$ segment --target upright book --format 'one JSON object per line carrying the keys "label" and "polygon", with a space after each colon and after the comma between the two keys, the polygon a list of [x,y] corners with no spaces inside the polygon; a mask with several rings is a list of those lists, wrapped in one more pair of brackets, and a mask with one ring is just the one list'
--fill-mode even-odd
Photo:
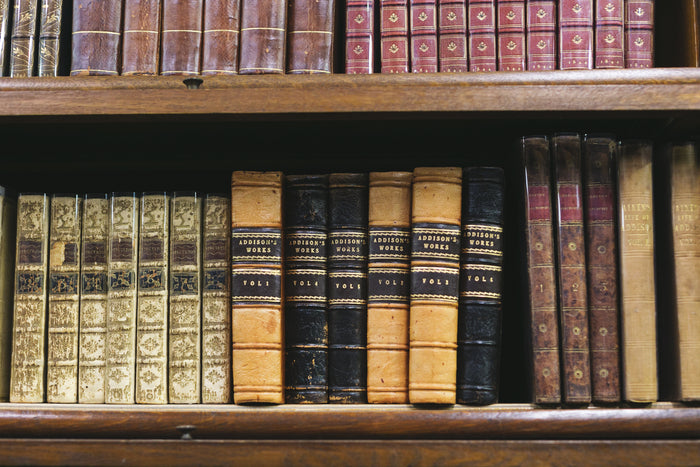
{"label": "upright book", "polygon": [[561,0],[558,11],[559,21],[558,25],[559,39],[559,67],[563,70],[592,69],[594,65],[593,56],[594,31],[593,0]]}
{"label": "upright book", "polygon": [[9,69],[9,75],[12,77],[27,77],[36,76],[35,67],[36,45],[36,35],[39,12],[38,8],[39,4],[38,0],[15,0],[13,4],[13,17],[11,33],[11,37]]}
{"label": "upright book", "polygon": [[0,4],[0,76],[8,76],[7,65],[9,62],[9,57],[11,29],[11,21],[13,4],[9,1]]}
{"label": "upright book", "polygon": [[15,256],[16,245],[15,238],[16,234],[17,206],[16,196],[12,194],[4,187],[0,187],[0,326],[0,401],[9,401],[9,389],[11,366],[13,305]]}
{"label": "upright book", "polygon": [[650,68],[654,66],[654,0],[626,0],[625,5],[625,68]]}
{"label": "upright book", "polygon": [[438,56],[437,15],[437,0],[409,0],[410,14],[410,49],[411,71],[415,73],[429,73],[438,71]]}
{"label": "upright book", "polygon": [[624,0],[596,0],[595,9],[595,44],[594,48],[595,68],[624,68]]}
{"label": "upright book", "polygon": [[239,61],[239,73],[244,74],[284,74],[286,62],[287,4],[286,0],[241,0],[241,28],[239,48],[240,52]]}
{"label": "upright book", "polygon": [[160,70],[161,20],[162,8],[163,4],[162,0],[124,0],[123,23],[122,58],[120,71],[122,75],[158,75]]}
{"label": "upright book", "polygon": [[333,49],[335,0],[288,0],[287,37],[287,73],[294,74],[331,73],[333,69]]}
{"label": "upright book", "polygon": [[557,37],[557,2],[554,0],[527,0],[526,6],[527,10],[526,21],[527,67],[528,71],[545,71],[557,69],[557,58],[558,54]]}
{"label": "upright book", "polygon": [[202,60],[201,71],[202,75],[233,75],[238,73],[238,66],[240,31],[240,0],[204,1],[202,47]]}
{"label": "upright book", "polygon": [[345,74],[370,74],[374,72],[374,57],[375,27],[374,23],[375,7],[375,0],[348,0],[346,4],[345,19]]}
{"label": "upright book", "polygon": [[161,62],[160,74],[165,75],[183,75],[187,76],[200,74],[201,68],[201,57],[202,25],[204,0],[163,0],[162,13]]}
{"label": "upright book", "polygon": [[70,75],[118,75],[120,71],[123,0],[104,0],[100,1],[84,0],[74,0],[72,7],[72,23],[71,60]]}
{"label": "upright book", "polygon": [[523,71],[527,69],[526,58],[526,7],[525,0],[498,0],[497,7],[497,33],[498,43],[497,47],[498,61],[498,70],[503,71]]}
{"label": "upright book", "polygon": [[380,55],[381,73],[406,73],[410,71],[409,25],[409,15],[408,0],[380,0]]}
{"label": "upright book", "polygon": [[61,54],[60,55],[61,36],[67,32],[62,30],[63,16],[63,0],[41,0],[41,12],[39,22],[37,52],[37,76],[44,77],[53,77],[58,76],[60,60]]}
{"label": "upright book", "polygon": [[486,71],[497,71],[496,7],[495,0],[468,0],[468,39],[469,71],[475,72]]}
{"label": "upright book", "polygon": [[440,72],[468,72],[467,37],[467,0],[438,0],[438,38],[439,42],[438,49],[439,56],[438,61]]}

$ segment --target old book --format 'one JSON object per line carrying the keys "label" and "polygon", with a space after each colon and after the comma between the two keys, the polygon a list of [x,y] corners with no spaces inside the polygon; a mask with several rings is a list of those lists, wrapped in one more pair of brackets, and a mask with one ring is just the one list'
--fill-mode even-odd
{"label": "old book", "polygon": [[328,403],[328,336],[327,295],[328,175],[287,175],[285,179],[285,189],[283,202],[284,248],[284,288],[285,389],[286,403]]}
{"label": "old book", "polygon": [[171,199],[170,246],[170,289],[169,300],[168,385],[169,403],[184,404],[199,403],[201,399],[201,284],[202,265],[201,258],[202,196],[195,192],[174,192]]}
{"label": "old book", "polygon": [[557,66],[558,47],[557,46],[557,2],[554,0],[527,0],[526,29],[527,57],[527,67],[528,71],[542,71],[555,70]]}
{"label": "old book", "polygon": [[475,72],[484,71],[497,71],[496,15],[496,9],[495,0],[468,0],[468,37],[469,71]]}
{"label": "old book", "polygon": [[103,0],[99,1],[85,0],[75,0],[73,4],[72,17],[72,26],[71,59],[70,75],[118,75],[120,70],[122,21],[123,0]]}
{"label": "old book", "polygon": [[408,403],[408,335],[409,323],[410,259],[412,172],[369,172],[369,253],[367,299],[367,399],[369,403]]}
{"label": "old book", "polygon": [[654,0],[627,0],[625,4],[625,68],[650,68],[654,66]]}
{"label": "old book", "polygon": [[124,0],[122,53],[121,70],[121,75],[158,75],[160,70],[161,13],[162,5],[162,0]]}
{"label": "old book", "polygon": [[47,402],[74,403],[78,402],[78,359],[80,287],[81,246],[82,200],[78,195],[68,195],[56,194],[51,197],[50,212],[48,288],[48,310],[47,373],[46,396]]}
{"label": "old book", "polygon": [[617,257],[616,199],[615,174],[618,146],[616,138],[606,135],[587,135],[583,141],[584,213],[585,217],[587,252],[587,275],[590,346],[590,360],[592,395],[593,402],[614,403],[621,401],[619,361],[620,357],[619,335],[618,278]]}
{"label": "old book", "polygon": [[467,19],[466,0],[438,0],[438,38],[439,42],[438,49],[439,55],[438,60],[440,72],[465,72],[469,71],[468,67],[467,44]]}
{"label": "old book", "polygon": [[43,402],[45,390],[45,355],[49,221],[49,197],[45,194],[22,193],[18,196],[17,209],[16,253],[11,373],[9,401],[14,402]]}
{"label": "old book", "polygon": [[429,73],[438,71],[438,58],[437,13],[437,0],[409,0],[410,16],[410,51],[411,71],[414,73]]}
{"label": "old book", "polygon": [[593,0],[561,0],[558,11],[559,21],[558,25],[559,39],[559,66],[561,70],[592,69],[594,65],[593,56],[594,23],[593,8]]}
{"label": "old book", "polygon": [[105,382],[108,282],[108,266],[110,219],[110,202],[109,195],[101,193],[85,194],[83,202],[81,273],[79,352],[79,368],[78,373],[79,383],[78,403],[105,403]]}
{"label": "old book", "polygon": [[0,76],[8,76],[8,69],[11,32],[11,24],[13,2],[9,1],[6,1],[0,4]]}
{"label": "old book", "polygon": [[170,195],[164,192],[143,192],[140,201],[137,302],[135,402],[141,404],[166,404],[168,400],[167,374],[168,370],[168,321],[169,249]]}
{"label": "old book", "polygon": [[0,314],[0,401],[9,401],[9,389],[11,366],[12,338],[13,303],[15,265],[17,206],[16,196],[12,194],[4,187],[0,187]]}
{"label": "old book", "polygon": [[658,397],[656,325],[656,296],[655,292],[652,163],[653,145],[646,140],[626,140],[622,142],[618,163],[618,219],[620,292],[623,399],[630,402],[647,403],[656,401]]}
{"label": "old book", "polygon": [[12,77],[27,77],[36,76],[35,66],[37,30],[39,11],[39,0],[15,0],[13,6],[13,16],[10,48],[9,75]]}
{"label": "old book", "polygon": [[581,160],[581,135],[560,133],[552,137],[552,156],[555,209],[554,214],[557,235],[555,247],[557,254],[557,277],[559,288],[559,313],[561,336],[561,357],[563,402],[574,404],[590,403],[591,399],[590,364],[586,267],[586,248],[584,228],[583,197]]}
{"label": "old book", "polygon": [[244,74],[262,74],[266,73],[279,74],[284,74],[285,70],[287,19],[287,2],[283,0],[241,0],[241,28],[239,48],[240,53],[239,60],[239,73]]}
{"label": "old book", "polygon": [[527,69],[526,58],[526,9],[525,0],[498,0],[497,7],[498,71],[523,71]]}
{"label": "old book", "polygon": [[375,28],[374,24],[375,4],[375,0],[347,0],[345,10],[345,74],[370,74],[374,72],[374,40]]}
{"label": "old book", "polygon": [[231,204],[228,196],[213,193],[206,196],[203,203],[202,252],[202,403],[230,403],[232,399],[231,386],[232,363],[231,358],[231,319],[230,310],[231,298],[230,275],[231,259],[230,250],[231,228]]}
{"label": "old book", "polygon": [[561,402],[559,328],[554,240],[550,168],[551,167],[550,142],[546,136],[528,136],[521,139],[522,172],[524,205],[522,211],[524,231],[523,251],[525,256],[523,276],[526,283],[529,331],[527,330],[530,349],[531,400],[536,404],[557,404]]}
{"label": "old book", "polygon": [[412,198],[412,232],[410,274],[411,282],[409,340],[409,401],[414,404],[432,403],[443,404],[453,404],[456,400],[457,336],[461,216],[462,182],[462,169],[454,167],[419,167],[414,170]]}
{"label": "old book", "polygon": [[256,172],[236,171],[232,173],[231,196],[231,272],[233,280],[231,285],[234,399],[234,403],[284,403],[284,375],[282,293],[282,188],[283,176],[281,172]]}
{"label": "old book", "polygon": [[334,22],[335,0],[316,0],[312,1],[300,0],[288,0],[289,5],[287,23],[287,73],[293,74],[328,73],[333,72],[333,52]]}
{"label": "old book", "polygon": [[139,197],[134,192],[115,192],[110,195],[110,208],[108,272],[108,290],[106,328],[105,404],[133,404],[135,400],[136,332],[138,263],[139,239]]}
{"label": "old book", "polygon": [[381,73],[406,73],[410,71],[409,34],[409,25],[408,0],[380,0],[380,55]]}
{"label": "old book", "polygon": [[463,192],[460,273],[460,288],[457,345],[457,402],[461,404],[485,405],[497,402],[499,395],[499,378],[501,347],[502,296],[503,290],[502,272],[503,262],[504,186],[504,169],[497,167],[470,167],[463,170]]}
{"label": "old book", "polygon": [[240,0],[204,1],[202,47],[202,62],[201,71],[202,75],[230,75],[238,73],[238,65],[240,30]]}
{"label": "old book", "polygon": [[66,33],[61,28],[62,24],[63,0],[41,0],[37,50],[37,76],[47,77],[58,76],[61,40],[61,35]]}
{"label": "old book", "polygon": [[596,0],[595,33],[595,45],[594,49],[595,59],[595,68],[624,68],[624,0]]}
{"label": "old book", "polygon": [[160,75],[199,75],[201,68],[201,50],[204,0],[163,0],[162,11],[161,60]]}

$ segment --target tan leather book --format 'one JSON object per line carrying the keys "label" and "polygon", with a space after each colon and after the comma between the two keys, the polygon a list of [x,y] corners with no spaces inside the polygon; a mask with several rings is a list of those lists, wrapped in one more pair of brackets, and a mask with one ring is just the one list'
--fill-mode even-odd
{"label": "tan leather book", "polygon": [[370,172],[369,177],[369,243],[367,329],[367,399],[369,403],[408,403],[408,357],[409,341],[408,337],[409,321],[411,217],[412,172]]}
{"label": "tan leather book", "polygon": [[456,369],[461,211],[462,169],[455,167],[419,167],[414,170],[412,201],[411,293],[410,297],[409,352],[409,401],[414,404],[432,403],[453,404],[456,399]]}
{"label": "tan leather book", "polygon": [[80,289],[80,249],[82,216],[82,199],[77,195],[53,195],[51,199],[50,216],[49,261],[47,370],[47,402],[68,403],[76,403],[78,399],[78,356]]}
{"label": "tan leather book", "polygon": [[168,332],[169,248],[170,196],[163,192],[142,193],[140,201],[139,245],[137,299],[136,358],[135,391],[135,402],[143,404],[166,404],[168,400],[167,383],[168,357]]}
{"label": "tan leather book", "polygon": [[45,382],[45,344],[47,293],[48,247],[49,231],[49,197],[45,194],[19,194],[17,206],[17,223],[14,304],[13,339],[9,402],[44,402]]}
{"label": "tan leather book", "polygon": [[233,389],[235,403],[271,403],[280,404],[284,402],[284,372],[282,296],[282,172],[255,172],[237,171],[232,174],[231,191],[231,242],[232,274],[231,293],[232,297]]}
{"label": "tan leather book", "polygon": [[620,292],[621,302],[623,390],[625,400],[638,403],[649,403],[657,400],[656,296],[655,291],[652,173],[652,144],[647,141],[623,141],[618,165],[618,217],[620,260]]}
{"label": "tan leather book", "polygon": [[15,196],[8,193],[4,187],[0,187],[0,325],[0,401],[8,401],[11,365],[12,339],[13,295],[16,240],[16,224],[17,216],[16,212],[17,204]]}
{"label": "tan leather book", "polygon": [[27,77],[36,76],[34,69],[36,41],[36,28],[38,13],[38,6],[39,2],[36,0],[15,0],[13,10],[13,19],[10,52],[9,73],[11,77]]}

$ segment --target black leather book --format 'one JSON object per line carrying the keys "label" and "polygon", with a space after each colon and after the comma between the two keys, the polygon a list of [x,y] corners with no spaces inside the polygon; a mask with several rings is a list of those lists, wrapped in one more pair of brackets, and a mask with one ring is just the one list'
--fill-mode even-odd
{"label": "black leather book", "polygon": [[457,402],[461,404],[484,405],[494,403],[498,400],[499,366],[501,339],[501,315],[503,247],[503,204],[504,176],[502,168],[488,167],[465,168],[463,179],[464,187],[463,191],[460,288],[458,325],[457,384]]}
{"label": "black leather book", "polygon": [[327,233],[328,175],[287,175],[283,206],[284,224],[285,320],[285,382],[287,403],[328,403],[328,331],[327,308]]}
{"label": "black leather book", "polygon": [[367,276],[368,246],[368,175],[358,173],[352,174],[337,173],[329,175],[329,255],[328,259],[329,365],[329,403],[367,403],[366,384],[367,365],[366,360]]}

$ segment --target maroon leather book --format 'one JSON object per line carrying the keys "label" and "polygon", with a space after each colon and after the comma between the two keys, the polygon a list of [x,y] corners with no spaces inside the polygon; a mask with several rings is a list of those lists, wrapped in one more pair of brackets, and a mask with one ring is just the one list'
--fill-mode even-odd
{"label": "maroon leather book", "polygon": [[588,306],[590,333],[590,355],[592,398],[593,402],[618,403],[621,397],[619,364],[620,358],[618,323],[619,319],[618,296],[616,228],[616,203],[614,184],[618,142],[611,136],[586,136],[583,147],[583,172],[585,191],[584,197],[587,252]]}
{"label": "maroon leather book", "polygon": [[71,56],[71,75],[119,75],[119,70],[122,12],[122,0],[104,0],[100,1],[88,0],[74,0],[73,4]]}
{"label": "maroon leather book", "polygon": [[238,74],[238,62],[240,30],[240,0],[217,0],[204,2],[204,22],[202,40],[202,60],[201,71],[202,75],[233,74]]}
{"label": "maroon leather book", "polygon": [[595,44],[595,68],[624,68],[624,52],[623,48],[624,40],[624,0],[596,0]]}
{"label": "maroon leather book", "polygon": [[289,0],[288,23],[288,29],[287,72],[293,74],[332,73],[333,58],[334,0]]}
{"label": "maroon leather book", "polygon": [[468,39],[469,63],[470,71],[496,71],[497,67],[496,44],[496,21],[495,0],[468,0]]}
{"label": "maroon leather book", "polygon": [[498,49],[498,70],[503,71],[522,71],[526,69],[526,32],[525,25],[526,19],[525,0],[498,0],[497,13],[498,22],[497,25]]}
{"label": "maroon leather book", "polygon": [[203,7],[203,0],[163,0],[161,75],[196,75],[200,74]]}
{"label": "maroon leather book", "polygon": [[527,69],[530,71],[538,71],[555,70],[557,66],[557,9],[555,0],[527,0],[526,32],[527,46]]}
{"label": "maroon leather book", "polygon": [[654,0],[627,0],[625,7],[625,68],[650,68],[654,66]]}
{"label": "maroon leather book", "polygon": [[380,0],[380,29],[381,47],[380,51],[381,73],[407,73],[410,69],[409,49],[408,40],[409,35],[408,26],[408,0]]}
{"label": "maroon leather book", "polygon": [[157,75],[159,71],[159,62],[160,44],[161,0],[124,0],[124,16],[121,75]]}
{"label": "maroon leather book", "polygon": [[562,388],[564,402],[574,404],[590,403],[591,397],[587,289],[586,268],[581,159],[581,140],[579,134],[557,134],[552,139],[552,152],[554,181],[556,185],[555,202],[555,218],[557,234],[556,246],[557,254],[559,294],[559,313],[561,334]]}
{"label": "maroon leather book", "polygon": [[577,69],[593,69],[593,57],[593,0],[561,0],[559,11],[559,53],[560,69],[564,70]]}
{"label": "maroon leather book", "polygon": [[36,29],[38,14],[38,0],[15,0],[12,15],[13,18],[12,25],[9,70],[10,77],[26,77],[35,76],[34,68],[36,43]]}
{"label": "maroon leather book", "polygon": [[374,65],[373,61],[374,53],[374,0],[347,0],[346,5],[345,59],[345,74],[369,74],[374,72]]}
{"label": "maroon leather book", "polygon": [[438,25],[439,49],[439,72],[468,72],[467,43],[466,4],[466,0],[438,0],[439,16]]}
{"label": "maroon leather book", "polygon": [[429,73],[438,71],[438,44],[436,14],[437,10],[436,0],[410,0],[410,33],[411,55],[411,71],[415,73]]}
{"label": "maroon leather book", "polygon": [[287,2],[283,0],[241,0],[241,22],[239,70],[239,74],[283,74],[285,70]]}

